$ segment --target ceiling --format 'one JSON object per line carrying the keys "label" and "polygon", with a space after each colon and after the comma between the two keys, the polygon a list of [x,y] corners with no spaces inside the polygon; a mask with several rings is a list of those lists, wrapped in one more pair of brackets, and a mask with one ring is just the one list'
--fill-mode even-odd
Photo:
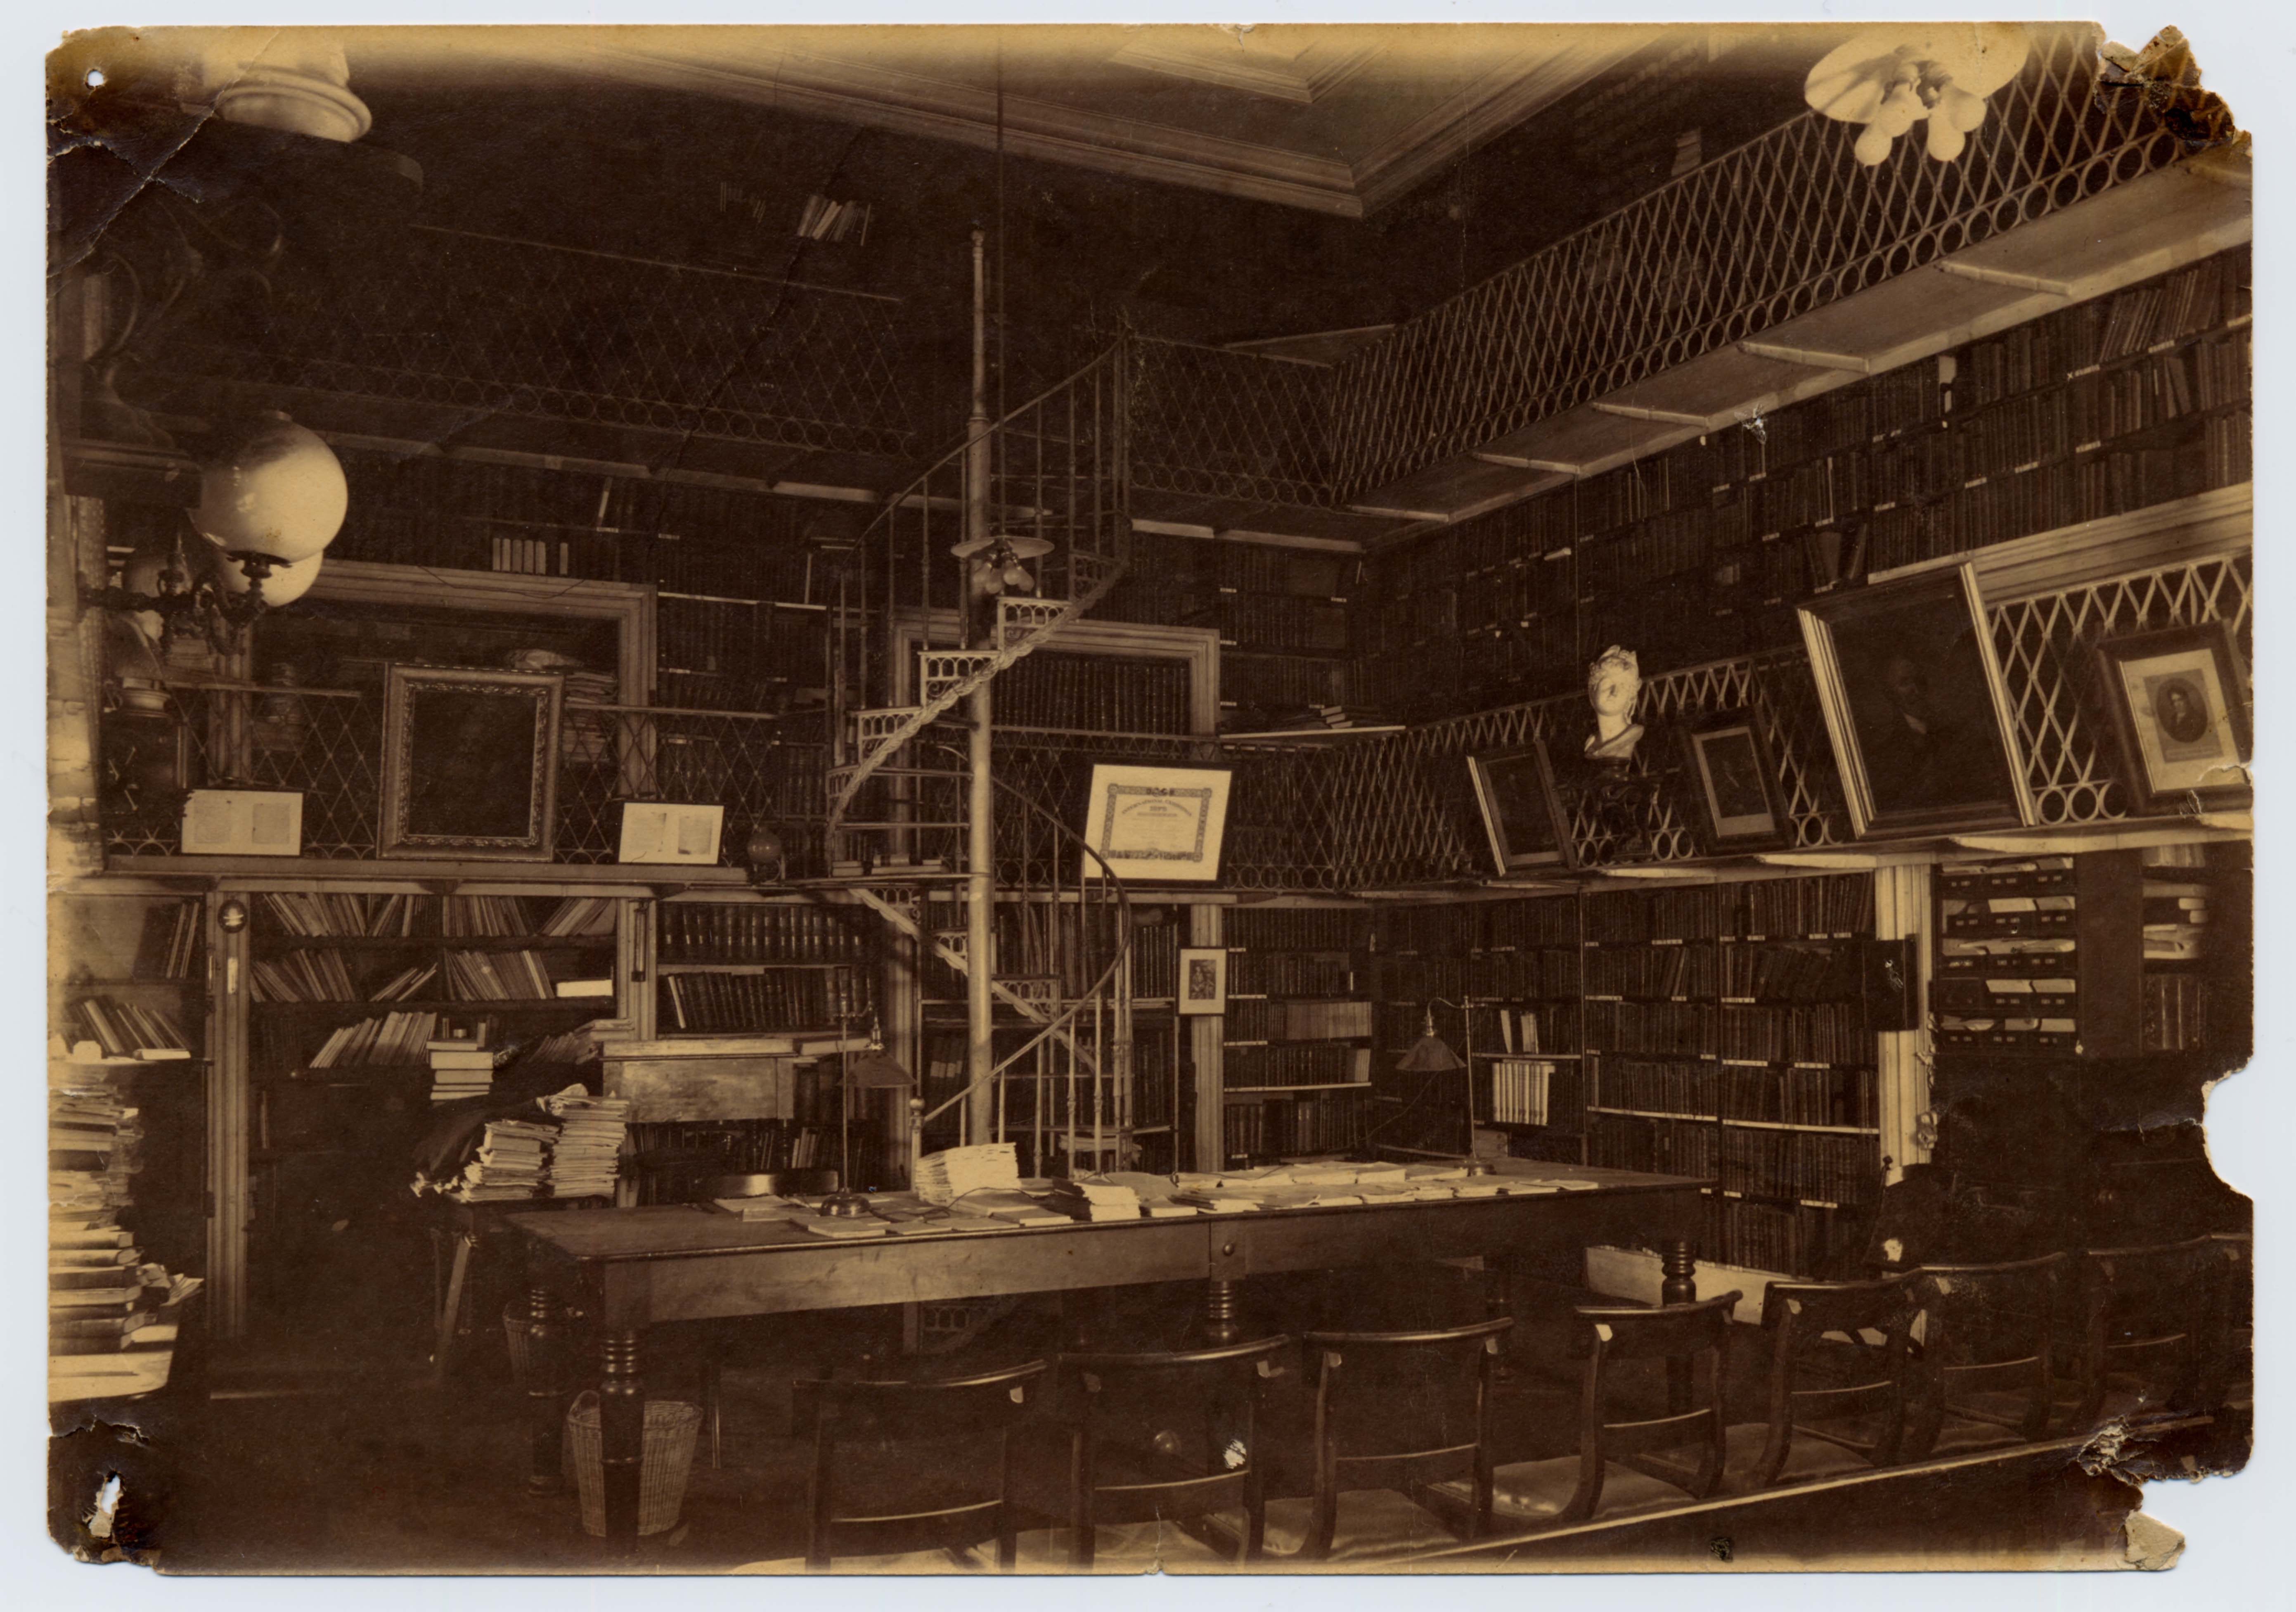
{"label": "ceiling", "polygon": [[723,100],[988,149],[1008,154],[1363,219],[1471,150],[1562,99],[1653,41],[1661,30],[1644,26],[1086,26],[1013,28],[765,28],[356,29],[344,32],[355,92],[437,86],[444,79],[502,85],[577,77]]}

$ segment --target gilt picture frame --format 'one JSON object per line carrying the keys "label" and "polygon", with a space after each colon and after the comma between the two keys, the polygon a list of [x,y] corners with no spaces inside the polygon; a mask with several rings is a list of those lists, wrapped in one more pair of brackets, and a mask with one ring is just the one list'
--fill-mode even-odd
{"label": "gilt picture frame", "polygon": [[2253,801],[2249,765],[2252,753],[2245,668],[2226,625],[2219,621],[2108,640],[2096,646],[2095,660],[2101,693],[2118,743],[2123,783],[2132,812],[2144,816],[2191,815],[2202,810],[2243,809]]}
{"label": "gilt picture frame", "polygon": [[1734,709],[1710,713],[1685,723],[1680,730],[1687,773],[1699,810],[1694,818],[1703,847],[1712,854],[1782,848],[1791,843],[1792,827],[1780,791],[1773,753],[1762,727],[1751,709]]}
{"label": "gilt picture frame", "polygon": [[1577,859],[1569,815],[1557,791],[1554,772],[1543,740],[1533,735],[1527,744],[1513,751],[1466,758],[1475,795],[1497,872],[1502,877],[1542,868],[1576,868]]}
{"label": "gilt picture frame", "polygon": [[557,675],[393,665],[386,669],[381,856],[547,861],[554,850],[562,679]]}

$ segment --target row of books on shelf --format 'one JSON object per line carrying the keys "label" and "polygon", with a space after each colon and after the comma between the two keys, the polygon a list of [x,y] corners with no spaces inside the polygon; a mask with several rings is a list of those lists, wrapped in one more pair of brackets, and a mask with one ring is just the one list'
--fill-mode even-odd
{"label": "row of books on shelf", "polygon": [[97,993],[81,998],[66,1008],[67,1040],[76,1044],[94,1040],[104,1058],[179,1060],[190,1057],[191,1043],[175,1016],[163,1008],[123,1000]]}
{"label": "row of books on shelf", "polygon": [[579,998],[611,998],[611,977],[555,977],[543,955],[529,951],[449,952],[441,959],[412,965],[380,976],[366,988],[356,981],[340,952],[319,948],[254,959],[250,967],[250,996],[257,1003],[330,1003],[409,1001],[431,994],[457,1001],[539,1001]]}
{"label": "row of books on shelf", "polygon": [[1226,1088],[1231,1090],[1267,1087],[1334,1084],[1370,1081],[1373,1049],[1340,1041],[1300,1041],[1261,1046],[1230,1046],[1224,1049],[1223,1076]]}
{"label": "row of books on shelf", "polygon": [[1232,950],[1271,951],[1349,952],[1361,948],[1365,929],[1365,916],[1356,909],[1341,908],[1265,908],[1229,909],[1226,918],[1226,942]]}
{"label": "row of books on shelf", "polygon": [[1171,999],[1177,995],[1181,933],[1178,925],[1171,923],[1142,923],[1136,921],[1132,933],[1130,960],[1133,995],[1137,999]]}
{"label": "row of books on shelf", "polygon": [[426,1065],[428,1042],[444,1037],[444,1016],[435,1011],[413,1010],[360,1019],[334,1028],[304,1065],[313,1070],[334,1067],[415,1066]]}
{"label": "row of books on shelf", "polygon": [[1220,659],[1220,688],[1224,703],[1264,712],[1303,711],[1329,703],[1346,694],[1344,664],[1329,659],[1251,653],[1239,648],[1224,648]]}
{"label": "row of books on shelf", "polygon": [[1974,406],[2059,382],[2085,369],[2142,354],[2158,342],[2189,338],[2233,321],[2250,311],[2247,253],[2238,251],[2210,259],[2158,280],[2043,317],[1967,347],[1959,357],[1956,399]]}
{"label": "row of books on shelf", "polygon": [[[800,1092],[817,1105],[802,1118],[693,1123],[633,1123],[628,1125],[624,1172],[636,1204],[692,1203],[708,1197],[709,1184],[718,1176],[840,1167],[840,1136],[829,1104],[834,1101],[833,1087],[825,1098],[821,1092]],[[870,1143],[856,1137],[854,1147],[857,1180]]]}
{"label": "row of books on shelf", "polygon": [[1166,658],[1128,658],[1041,651],[1021,661],[999,676],[996,685],[996,720],[999,727],[1088,729],[1104,732],[1184,734],[1192,730],[1190,662]]}
{"label": "row of books on shelf", "polygon": [[1724,1191],[1771,1199],[1808,1200],[1841,1205],[1863,1204],[1879,1196],[1882,1180],[1877,1145],[1874,1139],[1725,1127],[1720,1132],[1719,1184]]}
{"label": "row of books on shelf", "polygon": [[1577,1004],[1570,1002],[1546,1002],[1530,1005],[1478,1004],[1468,1009],[1431,999],[1425,1001],[1386,1000],[1375,1007],[1376,1044],[1390,1054],[1402,1051],[1422,1034],[1426,1016],[1431,1013],[1437,1034],[1457,1051],[1564,1054],[1578,1050]]}
{"label": "row of books on shelf", "polygon": [[1179,551],[1193,559],[1189,580],[1194,587],[1328,599],[1347,592],[1348,562],[1338,556],[1236,543],[1197,543]]}
{"label": "row of books on shelf", "polygon": [[1870,1068],[1814,1068],[1759,1069],[1727,1067],[1721,1069],[1718,1089],[1721,1118],[1809,1125],[1872,1128],[1879,1125],[1878,1072]]}
{"label": "row of books on shelf", "polygon": [[1382,952],[1446,956],[1496,950],[1576,950],[1579,936],[1576,899],[1562,896],[1460,904],[1383,908],[1374,917],[1375,948]]}
{"label": "row of books on shelf", "polygon": [[1230,994],[1313,997],[1346,997],[1355,991],[1355,974],[1349,956],[1300,952],[1231,950],[1227,986]]}
{"label": "row of books on shelf", "polygon": [[1554,948],[1484,952],[1464,957],[1382,955],[1378,967],[1381,995],[1408,999],[1475,997],[1518,999],[1562,999],[1577,997],[1581,990],[1581,952],[1574,946],[1567,950]]}
{"label": "row of books on shelf", "polygon": [[1369,1000],[1294,999],[1274,999],[1264,1000],[1242,999],[1229,1002],[1225,1028],[1226,1039],[1231,1041],[1342,1040],[1372,1036],[1374,1029],[1373,1008]]}
{"label": "row of books on shelf", "polygon": [[1713,1262],[1808,1278],[1841,1266],[1861,1253],[1868,1232],[1865,1216],[1797,1205],[1777,1205],[1724,1199],[1710,1204],[1706,1237],[1702,1239],[1701,1258]]}
{"label": "row of books on shelf", "polygon": [[134,966],[134,976],[140,981],[188,982],[195,978],[205,913],[201,902],[173,901],[154,904],[145,911],[143,930]]}
{"label": "row of books on shelf", "polygon": [[563,938],[611,934],[616,904],[608,897],[533,898],[503,895],[449,895],[442,897],[339,892],[264,892],[257,900],[279,934],[299,938],[527,937]]}
{"label": "row of books on shelf", "polygon": [[1876,1048],[1861,1004],[1850,1001],[1758,1008],[1726,1006],[1719,1012],[1716,1046],[1722,1058],[1825,1064],[1867,1065],[1873,1062]]}
{"label": "row of books on shelf", "polygon": [[1574,1130],[1583,1123],[1580,1075],[1576,1066],[1532,1057],[1506,1057],[1492,1060],[1488,1066],[1488,1112],[1481,1116],[1492,1123],[1554,1126]]}
{"label": "row of books on shelf", "polygon": [[1224,641],[1266,650],[1342,653],[1349,648],[1349,615],[1345,602],[1258,594],[1236,594],[1221,596],[1205,607],[1191,613],[1188,625],[1214,628]]}
{"label": "row of books on shelf", "polygon": [[2140,1045],[2144,1051],[2181,1051],[2205,1046],[2209,1038],[2209,981],[2196,975],[2149,972],[2141,976]]}
{"label": "row of books on shelf", "polygon": [[865,934],[826,909],[809,905],[698,903],[669,902],[660,906],[660,960],[665,964],[829,963],[862,961],[868,956]]}
{"label": "row of books on shelf", "polygon": [[1587,1163],[1602,1167],[1706,1179],[1718,1175],[1720,1156],[1720,1131],[1710,1120],[1655,1120],[1599,1113],[1590,1115]]}
{"label": "row of books on shelf", "polygon": [[1339,1091],[1294,1098],[1276,1097],[1261,1101],[1226,1105],[1223,1113],[1223,1146],[1228,1161],[1352,1150],[1364,1145],[1370,1110],[1365,1094]]}
{"label": "row of books on shelf", "polygon": [[867,971],[856,966],[758,975],[667,975],[662,977],[660,995],[665,1030],[678,1033],[787,1030],[824,1026],[866,1019],[874,1005]]}
{"label": "row of books on shelf", "polygon": [[717,677],[761,683],[817,684],[824,677],[825,616],[818,612],[778,610],[768,603],[733,598],[672,595],[659,597],[657,653],[661,666],[694,677]]}
{"label": "row of books on shelf", "polygon": [[1770,939],[1868,933],[1873,925],[1873,880],[1865,873],[1787,879],[1747,881],[1730,885],[1645,892],[1602,892],[1584,901],[1587,939],[1610,943],[1722,937]]}

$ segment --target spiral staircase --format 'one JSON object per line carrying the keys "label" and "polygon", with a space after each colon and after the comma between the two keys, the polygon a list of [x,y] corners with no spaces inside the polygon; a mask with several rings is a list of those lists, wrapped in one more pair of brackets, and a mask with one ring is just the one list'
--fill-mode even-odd
{"label": "spiral staircase", "polygon": [[[886,702],[837,711],[839,753],[827,777],[832,882],[967,985],[968,1058],[964,1089],[934,1101],[910,1126],[913,1153],[927,1129],[956,1109],[955,1141],[1027,1140],[1023,1164],[1041,1174],[1055,1152],[1077,1168],[1124,1162],[1130,1098],[1129,902],[1122,884],[1060,814],[992,777],[986,732],[993,681],[1105,597],[1125,571],[1130,539],[1125,442],[1127,354],[1121,342],[1062,382],[991,424],[977,417],[969,436],[888,501],[862,534],[864,661]],[[1061,843],[1055,857],[999,858],[996,844],[1021,835]],[[986,568],[952,551],[980,538],[1006,544]],[[1024,957],[1000,958],[996,933],[1018,929],[1034,937]]]}

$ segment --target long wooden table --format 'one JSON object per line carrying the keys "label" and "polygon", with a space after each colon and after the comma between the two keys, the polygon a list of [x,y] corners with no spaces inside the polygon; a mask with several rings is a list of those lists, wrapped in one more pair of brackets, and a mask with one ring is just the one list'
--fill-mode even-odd
{"label": "long wooden table", "polygon": [[[556,1493],[568,1373],[563,1364],[564,1312],[571,1305],[596,1329],[608,1537],[635,1539],[641,1468],[643,1336],[652,1324],[1187,1280],[1205,1282],[1205,1332],[1213,1342],[1238,1337],[1237,1287],[1251,1275],[1482,1255],[1522,1271],[1575,1273],[1587,1246],[1650,1246],[1662,1253],[1665,1303],[1692,1298],[1692,1248],[1701,1180],[1502,1160],[1503,1197],[1283,1209],[974,1233],[920,1234],[838,1242],[781,1222],[750,1222],[694,1205],[512,1216],[507,1222],[524,1240],[529,1287],[528,1389],[532,1422],[531,1489]],[[1595,1181],[1592,1188],[1539,1190],[1543,1180]]]}

